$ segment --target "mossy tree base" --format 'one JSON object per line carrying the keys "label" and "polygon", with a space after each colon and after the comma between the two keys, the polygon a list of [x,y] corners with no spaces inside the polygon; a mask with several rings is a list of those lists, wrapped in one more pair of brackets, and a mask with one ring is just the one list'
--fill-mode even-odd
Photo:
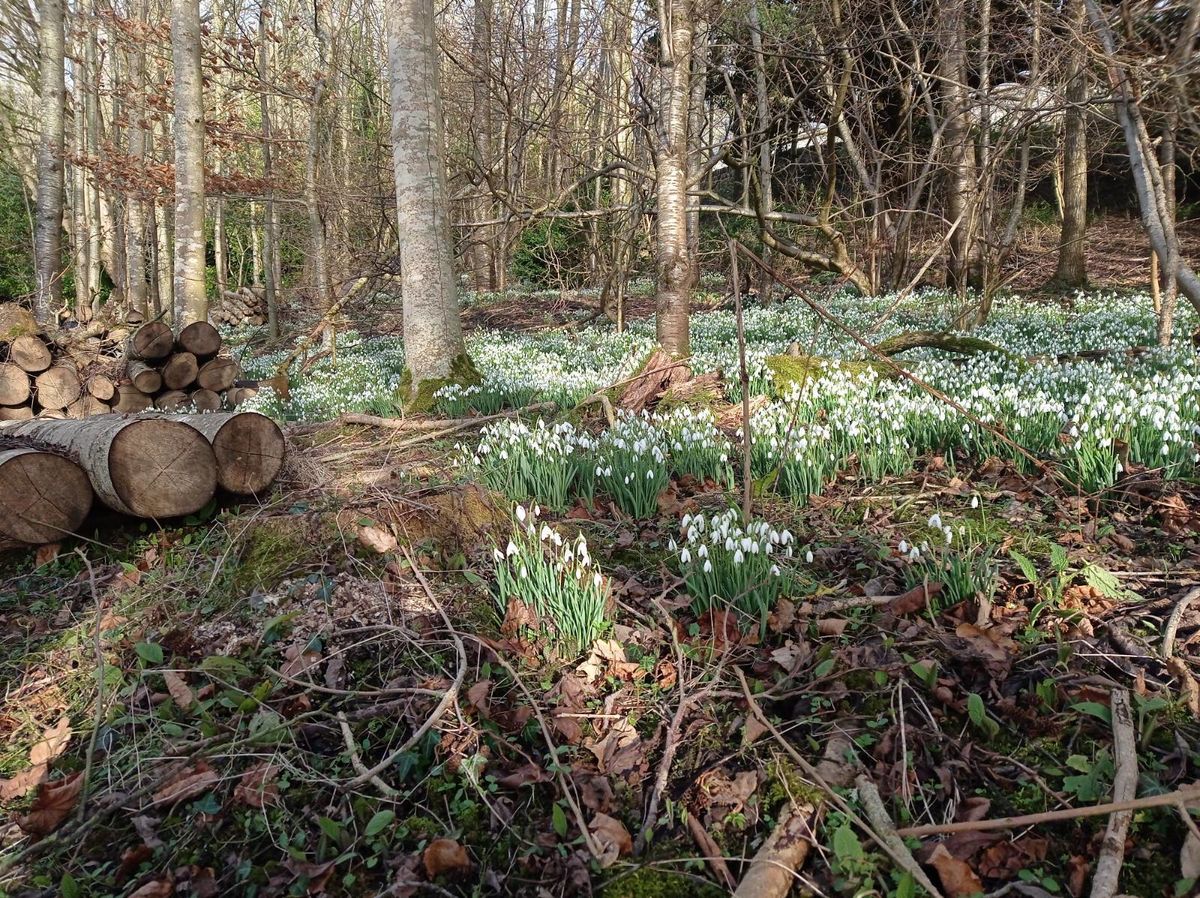
{"label": "mossy tree base", "polygon": [[430,413],[436,404],[435,394],[441,388],[449,385],[470,386],[482,383],[482,376],[468,355],[464,353],[451,360],[449,375],[445,377],[425,379],[414,385],[411,370],[405,366],[397,395],[400,404],[407,413]]}

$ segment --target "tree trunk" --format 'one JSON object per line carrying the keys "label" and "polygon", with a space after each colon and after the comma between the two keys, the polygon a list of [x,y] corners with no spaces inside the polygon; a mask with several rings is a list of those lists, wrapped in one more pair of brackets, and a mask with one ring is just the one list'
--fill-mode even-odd
{"label": "tree trunk", "polygon": [[[141,170],[144,164],[146,141],[145,131],[141,123],[145,113],[145,54],[140,41],[131,55],[128,77],[132,93],[138,104],[130,110],[127,137],[128,153],[135,168],[134,191],[125,196],[126,216],[127,308],[139,313],[144,317],[148,315],[147,288],[145,202],[141,192]],[[142,19],[146,17],[145,4],[143,0],[136,14]]]}
{"label": "tree trunk", "polygon": [[387,33],[391,102],[391,129],[402,279],[403,335],[411,378],[412,398],[419,396],[423,382],[450,377],[456,361],[466,355],[453,270],[453,245],[451,241],[441,106],[438,46],[434,30],[433,0],[395,0],[387,6]]}
{"label": "tree trunk", "polygon": [[199,0],[172,0],[172,57],[174,69],[175,151],[175,257],[174,261],[175,327],[181,327],[196,320],[207,320],[207,301],[205,288],[204,175],[204,123],[202,79],[200,58],[201,42]]}
{"label": "tree trunk", "polygon": [[268,337],[274,341],[280,337],[277,270],[274,261],[276,253],[276,235],[273,190],[272,128],[269,98],[266,88],[269,76],[268,55],[268,43],[266,33],[267,0],[262,0],[259,10],[258,27],[259,48],[258,57],[259,79],[262,86],[259,95],[262,135],[263,179],[267,183],[262,234],[262,257],[255,255],[256,263],[261,265],[267,307],[268,327]]}
{"label": "tree trunk", "polygon": [[1087,287],[1086,258],[1087,197],[1088,158],[1086,137],[1088,86],[1083,32],[1083,0],[1073,0],[1070,15],[1073,30],[1068,37],[1072,46],[1063,137],[1062,221],[1058,260],[1052,282],[1059,288],[1080,289]]}
{"label": "tree trunk", "polygon": [[64,0],[42,0],[38,5],[40,16],[38,32],[39,68],[39,95],[41,131],[37,155],[36,246],[36,288],[34,311],[38,322],[45,326],[52,322],[55,308],[62,303],[62,238],[64,171],[64,110],[65,88]]}
{"label": "tree trunk", "polygon": [[657,285],[656,294],[656,337],[662,349],[674,358],[689,355],[689,319],[694,270],[689,252],[688,221],[689,130],[691,99],[691,61],[695,23],[690,3],[682,0],[661,12],[665,27],[660,30],[659,117],[655,162],[657,207],[656,236]]}
{"label": "tree trunk", "polygon": [[967,290],[980,287],[979,268],[974,238],[978,200],[975,179],[975,159],[969,125],[966,74],[966,28],[964,7],[959,0],[941,0],[939,15],[942,30],[939,62],[947,158],[945,183],[946,215],[949,225],[959,224],[949,240],[949,256],[947,268],[947,285],[961,295]]}

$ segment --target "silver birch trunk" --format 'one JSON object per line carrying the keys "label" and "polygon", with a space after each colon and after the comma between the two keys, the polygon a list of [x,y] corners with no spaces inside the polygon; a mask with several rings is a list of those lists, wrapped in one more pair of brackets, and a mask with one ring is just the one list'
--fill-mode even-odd
{"label": "silver birch trunk", "polygon": [[453,266],[440,87],[438,42],[435,35],[433,0],[395,0],[387,5],[387,40],[390,80],[391,130],[400,252],[404,342],[414,398],[420,394],[422,382],[449,377],[456,361],[465,355]]}
{"label": "silver birch trunk", "polygon": [[172,56],[174,71],[175,204],[174,308],[178,311],[175,324],[178,329],[195,321],[207,321],[207,300],[205,288],[204,179],[204,120],[200,49],[201,36],[198,0],[172,0]]}
{"label": "silver birch trunk", "polygon": [[62,303],[62,241],[64,174],[64,112],[65,88],[64,0],[43,0],[38,5],[40,14],[38,35],[39,63],[39,99],[41,107],[41,130],[37,156],[37,189],[35,225],[36,289],[34,312],[38,322],[44,325],[51,323],[55,307]]}

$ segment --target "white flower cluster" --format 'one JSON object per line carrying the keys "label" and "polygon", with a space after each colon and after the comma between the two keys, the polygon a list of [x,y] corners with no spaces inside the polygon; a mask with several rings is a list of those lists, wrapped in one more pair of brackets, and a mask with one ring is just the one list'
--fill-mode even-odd
{"label": "white flower cluster", "polygon": [[[785,584],[779,561],[793,558],[795,540],[790,530],[777,530],[765,521],[755,519],[743,526],[737,509],[727,509],[708,518],[704,514],[684,515],[680,522],[679,541],[672,539],[669,546],[677,561],[680,573],[684,579],[695,611],[700,613],[714,607],[729,606],[740,610],[764,622]],[[811,562],[811,552],[805,556]]]}
{"label": "white flower cluster", "polygon": [[611,591],[608,581],[594,565],[586,540],[581,533],[573,540],[565,540],[556,530],[545,523],[539,524],[540,508],[517,505],[514,512],[515,524],[513,535],[503,552],[498,548],[493,549],[500,608],[506,612],[509,599],[516,599],[534,609],[542,627],[573,653],[590,645],[603,628]]}

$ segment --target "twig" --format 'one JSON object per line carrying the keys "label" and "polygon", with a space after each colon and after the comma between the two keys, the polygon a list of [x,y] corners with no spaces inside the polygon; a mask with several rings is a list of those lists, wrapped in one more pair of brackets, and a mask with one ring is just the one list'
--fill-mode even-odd
{"label": "twig", "polygon": [[416,432],[431,431],[451,431],[470,428],[495,420],[514,417],[520,414],[556,408],[553,402],[541,402],[520,408],[504,410],[496,414],[456,419],[433,419],[388,418],[361,413],[344,413],[338,418],[339,423],[369,426],[385,429]]}
{"label": "twig", "polygon": [[1109,815],[1114,813],[1166,806],[1186,807],[1189,803],[1200,802],[1200,783],[1192,785],[1167,793],[1079,808],[1070,808],[1033,814],[954,823],[921,825],[897,830],[898,834],[905,837],[921,837],[931,835],[1004,829],[1022,829],[1039,824],[1057,822],[1085,817]]}
{"label": "twig", "polygon": [[883,804],[881,797],[874,782],[865,775],[859,775],[856,780],[858,796],[868,819],[885,841],[894,857],[899,856],[907,859],[902,866],[914,877],[915,881],[932,894],[937,894],[932,883],[897,832],[891,818]]}
{"label": "twig", "polygon": [[[1128,691],[1114,688],[1111,697],[1115,770],[1113,796],[1118,802],[1135,798],[1138,778],[1138,764],[1135,734]],[[1110,817],[1092,880],[1091,898],[1113,898],[1117,891],[1120,872],[1123,865],[1128,828],[1132,818],[1132,810],[1115,811]]]}
{"label": "twig", "polygon": [[581,400],[574,408],[577,410],[594,403],[601,405],[608,423],[610,427],[615,425],[616,421],[615,413],[611,401],[604,391],[598,391]]}
{"label": "twig", "polygon": [[1161,649],[1162,657],[1167,660],[1171,659],[1174,653],[1174,645],[1178,629],[1189,605],[1200,596],[1200,587],[1195,587],[1188,592],[1175,606],[1165,626]]}
{"label": "twig", "polygon": [[76,548],[76,553],[81,557],[87,570],[90,589],[96,608],[96,621],[94,637],[94,651],[96,662],[96,680],[97,694],[93,725],[85,755],[85,761],[78,812],[76,818],[78,822],[83,822],[86,813],[89,784],[91,777],[97,740],[104,716],[104,663],[101,642],[102,605],[97,588],[94,568],[81,548]]}
{"label": "twig", "polygon": [[422,725],[399,747],[375,765],[344,784],[342,788],[347,791],[371,780],[394,763],[397,758],[417,744],[442,716],[456,699],[468,668],[468,660],[462,640],[416,563],[407,547],[401,548],[416,578],[430,601],[439,612],[454,643],[458,660],[458,670],[454,680],[442,699]]}
{"label": "twig", "polygon": [[688,813],[687,818],[688,831],[703,854],[703,858],[712,869],[714,873],[726,888],[731,891],[735,888],[736,882],[723,856],[719,846],[694,814]]}
{"label": "twig", "polygon": [[365,777],[384,795],[389,798],[395,797],[400,793],[377,776],[372,774],[362,761],[358,753],[354,737],[344,713],[340,711],[336,715],[350,759],[352,766],[361,777]]}

